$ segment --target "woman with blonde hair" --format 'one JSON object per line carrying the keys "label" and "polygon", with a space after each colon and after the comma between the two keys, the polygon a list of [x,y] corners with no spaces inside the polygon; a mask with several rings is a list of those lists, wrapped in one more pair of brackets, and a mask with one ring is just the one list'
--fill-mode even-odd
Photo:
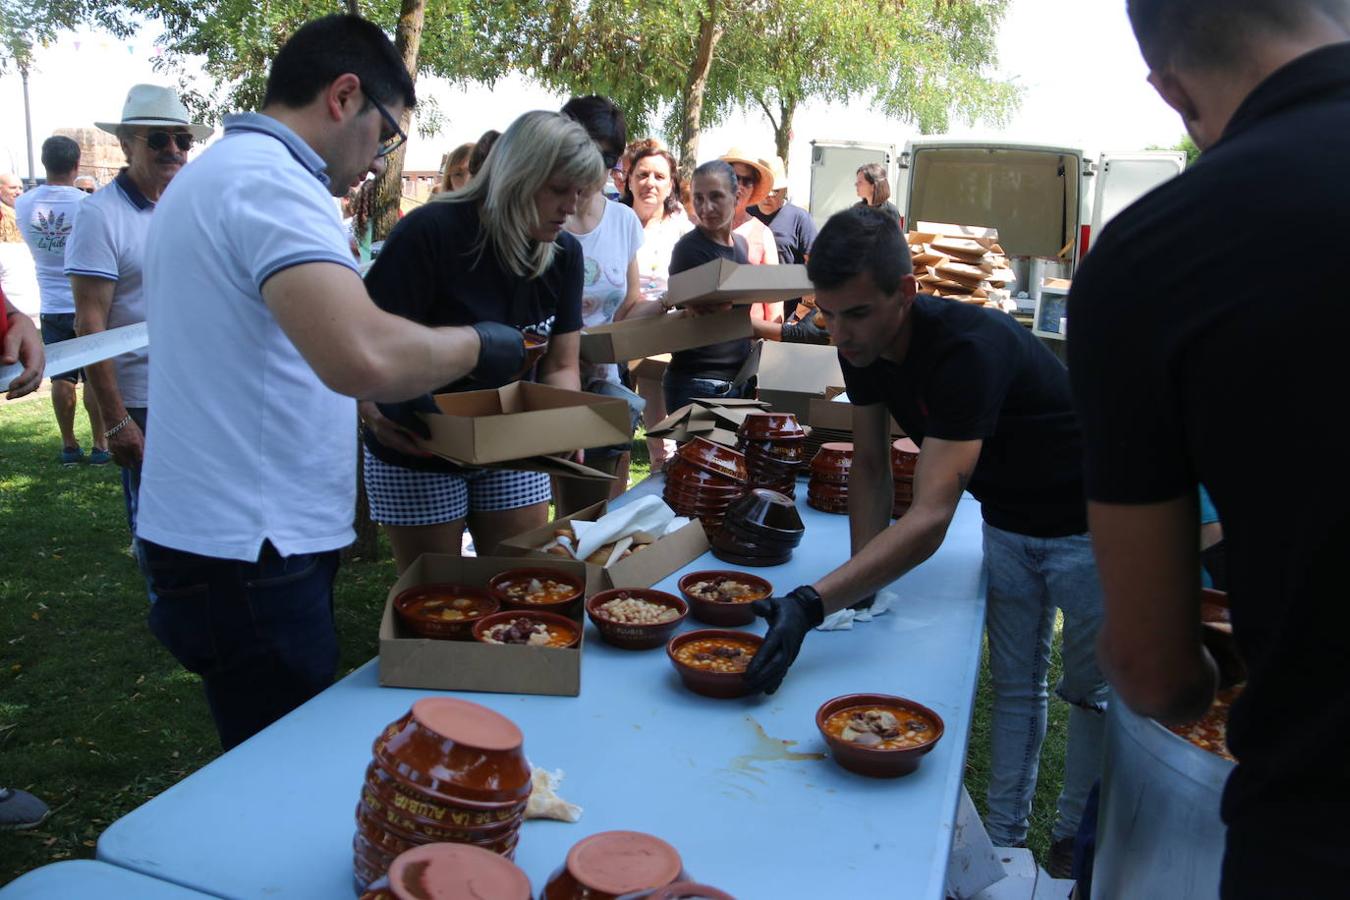
{"label": "woman with blonde hair", "polygon": [[466,186],[471,176],[468,165],[471,154],[475,147],[474,141],[457,146],[447,157],[441,182],[437,193],[456,191]]}
{"label": "woman with blonde hair", "polygon": [[[523,114],[501,135],[476,176],[463,189],[443,194],[406,216],[393,231],[366,280],[370,295],[380,307],[427,325],[493,325],[484,342],[523,340],[520,331],[547,339],[548,346],[529,379],[578,391],[583,256],[580,244],[562,228],[584,198],[597,189],[606,172],[599,150],[581,125],[557,113],[538,111]],[[501,540],[547,522],[550,487],[548,476],[529,472],[463,469],[420,450],[415,437],[429,435],[417,412],[431,409],[429,396],[404,404],[361,404],[366,487],[371,515],[387,533],[401,572],[422,552],[458,554],[466,524],[480,553],[489,553]],[[440,393],[484,389],[501,385],[465,379],[443,387]]]}

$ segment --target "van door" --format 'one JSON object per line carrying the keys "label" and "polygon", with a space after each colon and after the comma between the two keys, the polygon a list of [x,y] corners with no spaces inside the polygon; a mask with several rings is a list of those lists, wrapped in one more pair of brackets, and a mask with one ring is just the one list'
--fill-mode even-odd
{"label": "van door", "polygon": [[1091,236],[1099,235],[1102,228],[1114,217],[1145,194],[1184,171],[1186,164],[1186,155],[1179,151],[1151,151],[1128,153],[1106,153],[1101,156],[1097,171],[1090,234],[1082,252],[1089,250]]}
{"label": "van door", "polygon": [[895,157],[895,145],[840,141],[813,141],[812,148],[811,177],[809,211],[817,227],[822,227],[830,216],[857,203],[855,183],[857,169],[866,164],[879,163],[885,166],[891,183],[896,183],[892,164]]}

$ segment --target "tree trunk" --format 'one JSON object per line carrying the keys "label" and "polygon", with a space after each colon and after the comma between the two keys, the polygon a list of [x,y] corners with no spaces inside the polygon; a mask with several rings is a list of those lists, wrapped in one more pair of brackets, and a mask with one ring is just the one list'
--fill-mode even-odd
{"label": "tree trunk", "polygon": [[[402,195],[402,173],[406,144],[387,157],[387,167],[377,187],[375,215],[372,222],[374,240],[383,240],[397,223]],[[402,0],[395,38],[395,44],[411,77],[416,80],[426,0]],[[347,553],[347,557],[357,557],[370,561],[380,559],[378,527],[369,517],[362,467],[358,461],[357,472],[357,502],[355,520],[356,540]],[[405,109],[399,124],[406,133],[411,127],[412,109]],[[355,15],[357,0],[348,0],[348,8]]]}
{"label": "tree trunk", "polygon": [[789,147],[792,135],[792,128],[797,102],[795,98],[780,100],[780,116],[774,128],[776,153],[783,163],[785,173],[788,173],[789,161]]}
{"label": "tree trunk", "polygon": [[701,114],[708,77],[715,54],[716,47],[723,33],[723,28],[718,19],[718,0],[708,0],[706,14],[701,18],[696,55],[690,67],[684,91],[681,98],[681,105],[684,115],[681,132],[679,169],[684,183],[689,184],[696,162],[701,126]]}

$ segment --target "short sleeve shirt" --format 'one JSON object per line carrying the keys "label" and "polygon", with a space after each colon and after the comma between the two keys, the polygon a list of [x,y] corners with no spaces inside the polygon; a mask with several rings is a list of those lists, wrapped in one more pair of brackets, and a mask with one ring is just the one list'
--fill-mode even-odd
{"label": "short sleeve shirt", "polygon": [[[727,341],[673,353],[667,370],[683,376],[723,380],[729,380],[735,377],[749,355],[751,347],[750,338]],[[732,233],[733,246],[724,246],[711,240],[696,228],[683,236],[676,244],[671,256],[670,274],[674,275],[717,259],[724,259],[743,264],[748,263],[746,239],[741,235]]]}
{"label": "short sleeve shirt", "polygon": [[292,130],[261,113],[226,117],[224,136],[178,174],[162,197],[147,240],[146,265],[150,344],[155,348],[146,450],[139,501],[138,536],[162,545],[215,558],[255,560],[268,540],[282,556],[335,550],[353,540],[356,451],[356,402],[326,387],[283,331],[263,299],[262,288],[277,273],[300,264],[323,263],[357,269],[330,193],[323,160]]}
{"label": "short sleeve shirt", "polygon": [[840,355],[840,363],[850,400],[857,405],[884,404],[908,435],[921,445],[927,437],[953,441],[983,440],[982,452],[967,489],[981,502],[984,520],[998,529],[1035,537],[1061,537],[1087,531],[1081,469],[1081,440],[1065,368],[1037,338],[1006,314],[920,294],[911,307],[913,334],[907,356],[899,365],[883,358],[866,367],[856,368]]}
{"label": "short sleeve shirt", "polygon": [[659,300],[667,291],[671,255],[677,241],[694,227],[682,210],[667,216],[658,223],[650,223],[645,230],[645,240],[638,252],[638,258],[641,296],[645,300]]}
{"label": "short sleeve shirt", "polygon": [[43,185],[16,198],[16,210],[20,229],[33,257],[41,298],[41,309],[44,314],[73,314],[76,309],[69,279],[65,273],[65,254],[81,205],[88,195],[73,186]]}
{"label": "short sleeve shirt", "polygon": [[817,236],[817,229],[809,213],[794,204],[787,203],[771,215],[761,212],[757,206],[748,208],[749,214],[769,227],[775,238],[779,262],[783,264],[804,264]]}
{"label": "short sleeve shirt", "polygon": [[[94,277],[116,282],[107,321],[109,329],[146,321],[146,300],[144,286],[144,264],[147,236],[157,205],[146,198],[124,169],[112,182],[81,202],[78,222],[66,245],[64,274]],[[131,408],[145,408],[148,401],[148,348],[143,348],[113,358],[117,381],[124,405]]]}
{"label": "short sleeve shirt", "polygon": [[[628,270],[644,240],[642,225],[631,208],[613,200],[606,200],[604,213],[596,227],[586,234],[573,234],[582,248],[584,261],[581,314],[584,326],[596,326],[612,322],[616,311],[628,293]],[[582,387],[598,381],[620,382],[616,364],[590,364],[582,362]]]}

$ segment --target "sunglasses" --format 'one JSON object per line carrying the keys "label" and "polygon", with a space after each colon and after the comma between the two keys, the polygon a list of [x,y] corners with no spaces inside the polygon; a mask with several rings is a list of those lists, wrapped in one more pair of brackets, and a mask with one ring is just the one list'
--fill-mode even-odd
{"label": "sunglasses", "polygon": [[92,194],[95,193],[95,188],[87,187],[80,187],[79,190],[88,194]]}
{"label": "sunglasses", "polygon": [[157,152],[162,151],[168,147],[171,142],[182,152],[187,152],[193,145],[196,139],[189,133],[181,132],[152,131],[142,136],[142,137],[150,150]]}
{"label": "sunglasses", "polygon": [[366,97],[379,113],[391,130],[381,136],[380,145],[376,153],[376,158],[388,156],[406,142],[407,136],[400,127],[398,122],[383,105],[367,92]]}
{"label": "sunglasses", "polygon": [[754,187],[759,183],[759,179],[757,175],[738,175],[736,177],[737,182],[742,186]]}

